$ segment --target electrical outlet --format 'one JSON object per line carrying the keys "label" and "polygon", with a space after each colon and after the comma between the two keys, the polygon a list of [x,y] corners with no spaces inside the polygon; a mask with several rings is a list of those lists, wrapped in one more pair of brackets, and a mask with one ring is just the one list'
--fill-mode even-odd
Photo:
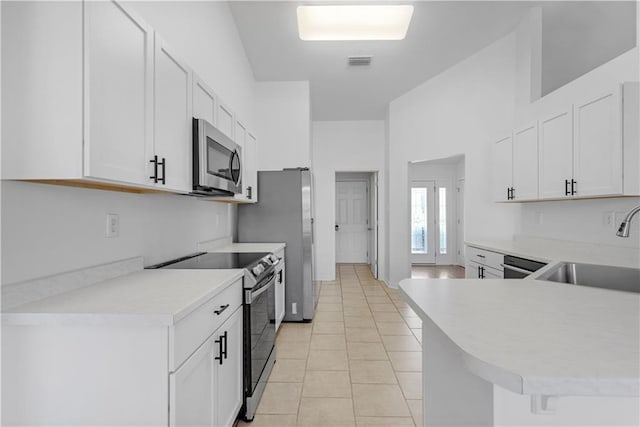
{"label": "electrical outlet", "polygon": [[292,303],[292,314],[297,314],[297,303],[293,302],[295,303]]}
{"label": "electrical outlet", "polygon": [[105,237],[109,238],[119,237],[119,226],[120,228],[119,219],[119,214],[107,214],[106,219],[106,230]]}
{"label": "electrical outlet", "polygon": [[603,225],[607,227],[608,228],[615,228],[615,213],[610,211],[611,212],[605,212],[603,216]]}

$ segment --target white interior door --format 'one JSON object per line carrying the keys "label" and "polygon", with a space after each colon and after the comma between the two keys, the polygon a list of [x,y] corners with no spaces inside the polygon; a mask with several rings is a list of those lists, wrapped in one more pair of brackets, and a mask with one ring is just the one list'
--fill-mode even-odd
{"label": "white interior door", "polygon": [[459,179],[457,185],[456,217],[456,239],[457,243],[456,247],[457,257],[457,264],[461,266],[465,266],[464,241],[464,186],[465,182],[464,179]]}
{"label": "white interior door", "polygon": [[336,238],[336,263],[368,263],[369,227],[368,181],[336,181],[336,222],[335,226]]}
{"label": "white interior door", "polygon": [[369,251],[370,255],[370,259],[371,271],[374,277],[378,279],[378,178],[377,173],[373,173],[371,179],[371,194],[370,217],[370,225],[369,229],[370,233],[370,245],[371,247]]}
{"label": "white interior door", "polygon": [[435,263],[435,228],[436,224],[434,196],[435,185],[435,181],[413,181],[411,185],[411,260],[412,264],[418,264]]}

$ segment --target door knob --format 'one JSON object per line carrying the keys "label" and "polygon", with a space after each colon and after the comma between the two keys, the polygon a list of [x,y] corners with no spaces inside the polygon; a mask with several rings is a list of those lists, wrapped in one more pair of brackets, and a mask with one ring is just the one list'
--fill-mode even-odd
{"label": "door knob", "polygon": [[339,231],[340,226],[337,224],[335,226],[335,231]]}

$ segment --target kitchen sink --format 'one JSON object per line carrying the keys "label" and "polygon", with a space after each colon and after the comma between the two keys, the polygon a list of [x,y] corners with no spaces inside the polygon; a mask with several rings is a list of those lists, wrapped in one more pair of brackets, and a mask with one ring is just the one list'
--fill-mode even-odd
{"label": "kitchen sink", "polygon": [[607,289],[631,292],[640,293],[640,269],[589,264],[569,263],[559,263],[540,275],[535,279],[585,286]]}

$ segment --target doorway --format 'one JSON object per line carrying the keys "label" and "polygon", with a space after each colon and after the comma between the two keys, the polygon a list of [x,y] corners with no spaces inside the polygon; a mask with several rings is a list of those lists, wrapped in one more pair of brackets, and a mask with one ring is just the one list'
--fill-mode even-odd
{"label": "doorway", "polygon": [[459,264],[464,255],[463,246],[464,226],[462,205],[464,200],[464,156],[455,156],[450,158],[431,161],[409,163],[410,211],[410,259],[412,265],[452,265]]}
{"label": "doorway", "polygon": [[336,263],[353,263],[369,264],[372,273],[377,279],[378,271],[377,259],[378,245],[378,201],[378,189],[377,172],[337,172],[335,184],[335,247]]}

